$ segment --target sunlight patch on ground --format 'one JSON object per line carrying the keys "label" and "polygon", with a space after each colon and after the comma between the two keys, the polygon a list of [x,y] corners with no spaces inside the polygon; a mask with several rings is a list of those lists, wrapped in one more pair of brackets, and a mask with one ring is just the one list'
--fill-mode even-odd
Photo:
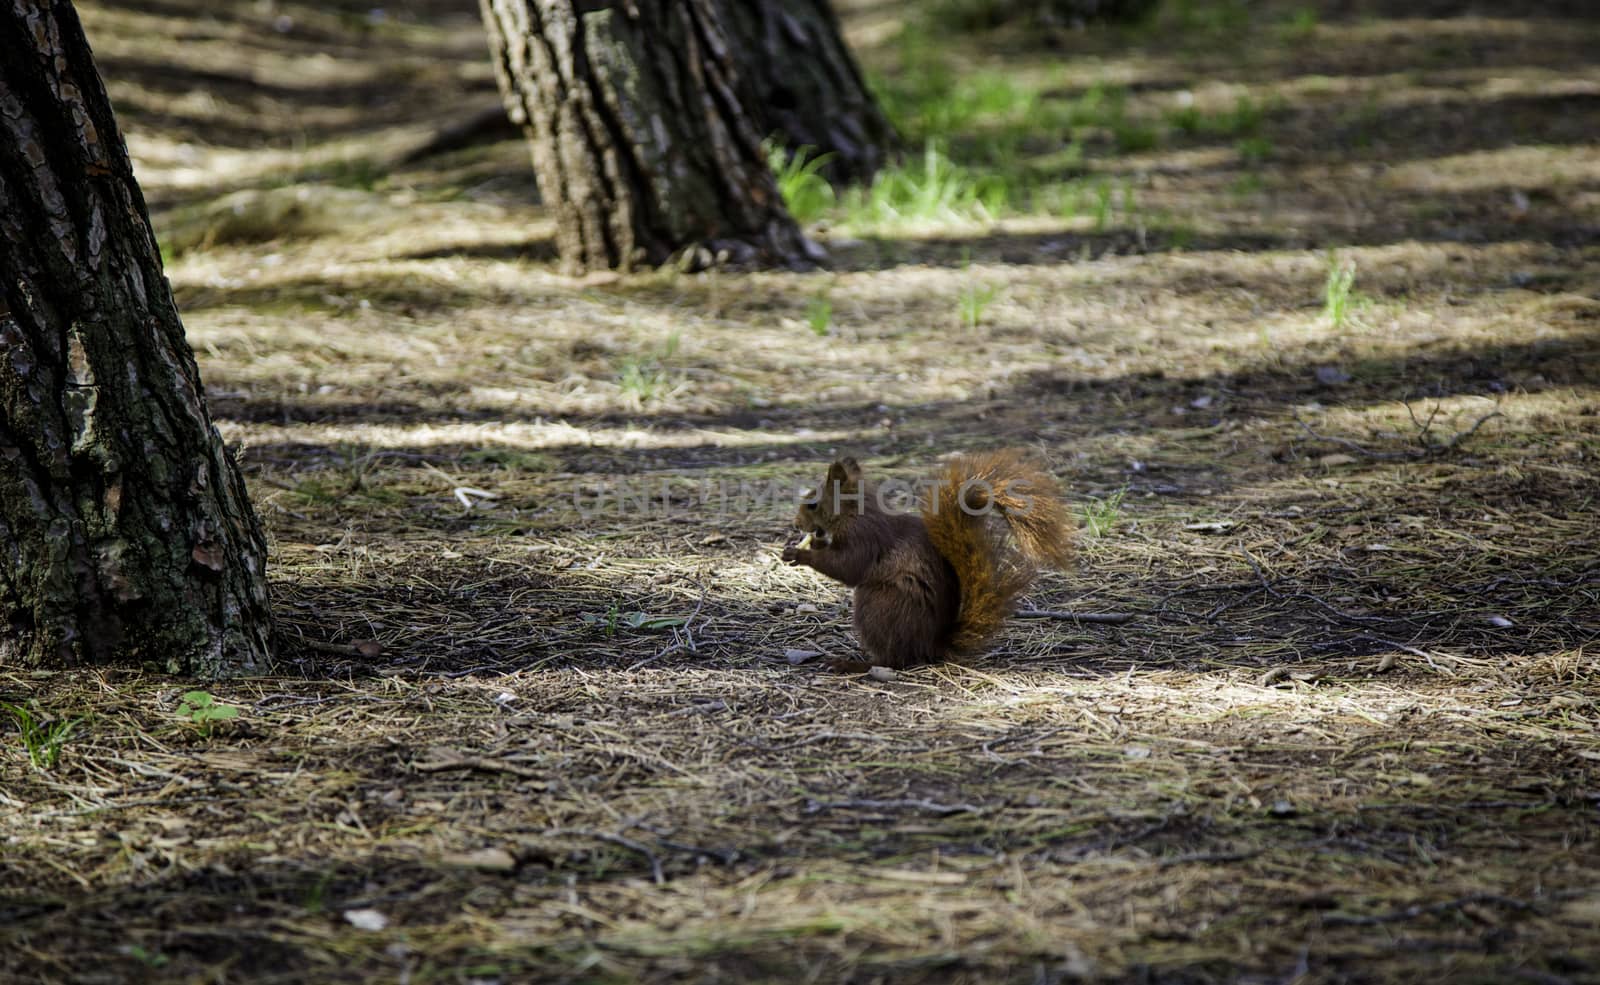
{"label": "sunlight patch on ground", "polygon": [[837,430],[813,430],[785,433],[770,430],[617,428],[579,425],[558,421],[421,424],[392,425],[370,421],[351,425],[308,424],[281,426],[223,421],[218,424],[227,439],[247,446],[256,444],[324,446],[329,445],[356,446],[373,449],[428,449],[440,447],[511,448],[534,450],[564,448],[617,448],[645,450],[683,448],[727,448],[779,446],[825,441],[844,441],[854,436],[854,432]]}
{"label": "sunlight patch on ground", "polygon": [[[1533,189],[1586,183],[1600,185],[1600,146],[1517,146],[1412,162],[1400,162],[1386,172],[1382,179],[1387,186],[1427,194],[1443,194],[1516,188]],[[1508,199],[1507,208],[1514,211],[1518,206]]]}

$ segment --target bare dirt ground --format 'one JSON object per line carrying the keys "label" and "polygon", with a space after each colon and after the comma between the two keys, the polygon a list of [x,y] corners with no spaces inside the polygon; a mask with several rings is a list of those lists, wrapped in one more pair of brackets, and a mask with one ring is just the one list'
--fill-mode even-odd
{"label": "bare dirt ground", "polygon": [[[496,100],[471,4],[322,5],[141,0],[82,9],[170,259],[169,270],[219,423],[240,453],[273,545],[283,676],[207,685],[240,715],[206,733],[176,713],[186,681],[136,673],[0,674],[0,698],[76,724],[54,770],[32,769],[9,717],[0,731],[0,977],[16,981],[710,981],[1571,982],[1600,980],[1600,484],[1600,24],[1578,4],[1180,4],[1142,32],[1002,32],[951,43],[956,71],[1039,79],[1045,101],[1116,85],[1155,139],[1086,132],[1072,175],[1119,191],[1115,212],[1011,215],[895,229],[818,229],[836,264],[813,273],[558,277],[523,147],[515,138],[400,163],[433,130]],[[787,650],[852,653],[844,592],[776,559],[790,511],[781,495],[844,451],[891,475],[916,477],[947,451],[1014,443],[1038,449],[1086,518],[1077,570],[1045,579],[1030,607],[1132,615],[1120,625],[1020,619],[991,656],[882,683],[789,664]],[[900,3],[844,4],[863,61],[887,80],[904,70]],[[1248,137],[1165,123],[1175,107],[1223,114],[1243,97],[1262,110]],[[1329,266],[1356,272],[1346,319],[1328,312]],[[1038,132],[1022,143],[1042,160],[1070,135]],[[832,306],[824,338],[811,329],[821,297]]]}

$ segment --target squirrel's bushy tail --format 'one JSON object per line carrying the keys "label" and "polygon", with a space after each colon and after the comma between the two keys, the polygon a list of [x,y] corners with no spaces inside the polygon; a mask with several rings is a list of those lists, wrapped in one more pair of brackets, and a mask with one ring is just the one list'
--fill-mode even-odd
{"label": "squirrel's bushy tail", "polygon": [[[1053,479],[1020,449],[1006,449],[992,452],[957,455],[950,459],[924,507],[923,518],[932,542],[954,569],[960,585],[960,613],[951,646],[957,653],[979,650],[994,636],[1013,609],[1017,597],[1030,586],[1039,566],[1064,567],[1070,559],[1070,515]],[[1005,520],[1015,546],[993,530],[992,518],[997,514]]]}

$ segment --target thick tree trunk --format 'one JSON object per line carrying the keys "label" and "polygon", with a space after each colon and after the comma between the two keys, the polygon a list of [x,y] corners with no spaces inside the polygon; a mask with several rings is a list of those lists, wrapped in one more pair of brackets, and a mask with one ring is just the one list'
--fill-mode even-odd
{"label": "thick tree trunk", "polygon": [[722,256],[740,265],[807,266],[820,256],[786,211],[762,149],[763,129],[753,110],[757,102],[730,43],[719,0],[480,0],[496,73],[511,117],[526,128],[542,196],[557,215],[559,252],[568,271],[658,265],[680,256],[695,268]]}
{"label": "thick tree trunk", "polygon": [[271,628],[264,568],[266,547],[240,477],[208,415],[195,363],[171,296],[142,197],[76,14],[67,0],[8,0],[0,5],[0,436],[0,663],[56,667],[121,663],[156,666],[171,672],[205,676],[259,672],[269,665]]}
{"label": "thick tree trunk", "polygon": [[823,171],[830,180],[867,182],[881,168],[897,142],[894,129],[876,102],[848,48],[829,0],[723,0],[735,51],[741,56],[741,64],[755,90],[760,123],[765,134],[776,133],[791,152],[805,145],[831,157]]}

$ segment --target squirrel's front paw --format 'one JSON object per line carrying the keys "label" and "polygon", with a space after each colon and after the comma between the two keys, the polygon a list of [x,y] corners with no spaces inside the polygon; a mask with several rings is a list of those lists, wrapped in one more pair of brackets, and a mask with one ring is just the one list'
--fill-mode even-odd
{"label": "squirrel's front paw", "polygon": [[781,558],[784,563],[791,565],[797,565],[801,563],[803,551],[798,545],[790,545],[785,547],[782,553]]}

